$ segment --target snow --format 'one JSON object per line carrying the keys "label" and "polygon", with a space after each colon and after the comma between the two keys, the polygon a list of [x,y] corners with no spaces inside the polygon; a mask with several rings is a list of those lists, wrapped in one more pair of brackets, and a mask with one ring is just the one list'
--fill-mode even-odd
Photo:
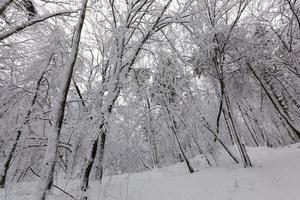
{"label": "snow", "polygon": [[[183,162],[175,165],[142,173],[130,174],[124,174],[116,176],[105,177],[102,185],[97,182],[91,182],[91,187],[88,191],[89,199],[96,200],[182,200],[284,200],[300,200],[300,194],[299,184],[300,178],[300,143],[289,146],[275,149],[264,147],[255,148],[251,147],[247,148],[254,167],[245,169],[242,165],[235,165],[226,154],[219,153],[220,161],[218,167],[208,167],[200,157],[194,158],[192,163],[198,171],[193,174],[189,174]],[[36,187],[34,183],[28,182],[8,187],[6,190],[0,190],[0,199],[24,200],[31,199]],[[66,182],[65,180],[61,180],[55,183],[80,200],[79,180]],[[54,193],[50,199],[60,200],[71,199],[54,188]]]}

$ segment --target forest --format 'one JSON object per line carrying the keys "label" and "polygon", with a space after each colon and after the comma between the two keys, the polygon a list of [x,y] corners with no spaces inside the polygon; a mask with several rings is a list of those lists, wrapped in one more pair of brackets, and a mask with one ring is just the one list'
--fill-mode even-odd
{"label": "forest", "polygon": [[[25,198],[30,200],[63,199],[91,200],[118,199],[111,197],[93,197],[90,191],[93,184],[105,185],[105,179],[125,175],[154,172],[172,166],[180,165],[187,178],[193,174],[201,180],[201,170],[213,170],[221,166],[230,166],[237,170],[257,170],[257,156],[264,161],[269,159],[263,152],[287,151],[294,149],[289,155],[296,155],[285,163],[300,157],[300,146],[295,147],[300,139],[300,0],[71,0],[0,0],[0,199],[14,199],[5,195],[19,185],[33,188]],[[184,200],[210,199],[200,195],[196,198],[176,198]],[[62,186],[61,182],[73,184],[74,191]],[[139,200],[158,198],[140,194]],[[299,174],[300,166],[299,162],[294,167]],[[256,200],[269,200],[257,196]],[[298,197],[281,200],[298,200]],[[119,199],[135,199],[128,196]],[[285,187],[293,185],[287,181]],[[15,194],[13,198],[22,199]]]}

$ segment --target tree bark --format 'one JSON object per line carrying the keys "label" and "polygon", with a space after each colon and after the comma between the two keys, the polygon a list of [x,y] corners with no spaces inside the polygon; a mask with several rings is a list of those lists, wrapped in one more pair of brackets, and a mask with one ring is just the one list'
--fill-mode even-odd
{"label": "tree bark", "polygon": [[92,168],[97,151],[98,139],[98,137],[93,141],[91,151],[88,158],[87,158],[83,172],[81,183],[81,191],[87,192],[86,191],[88,187],[89,181],[89,176],[92,169]]}
{"label": "tree bark", "polygon": [[100,136],[100,140],[98,140],[98,149],[97,147],[98,151],[97,153],[98,155],[98,165],[96,165],[95,174],[95,179],[99,181],[101,181],[103,176],[103,164],[104,154],[106,138],[106,132],[105,130],[101,132]]}

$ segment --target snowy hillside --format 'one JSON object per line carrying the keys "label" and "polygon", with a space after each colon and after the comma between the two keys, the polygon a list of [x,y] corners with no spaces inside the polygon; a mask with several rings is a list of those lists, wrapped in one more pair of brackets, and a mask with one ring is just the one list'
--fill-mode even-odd
{"label": "snowy hillside", "polygon": [[[224,155],[224,160],[227,160],[227,165],[222,160],[218,167],[209,168],[202,165],[200,161],[193,160],[193,166],[198,165],[196,173],[192,174],[188,173],[183,163],[172,166],[143,173],[128,174],[110,177],[105,177],[102,185],[96,182],[92,182],[88,194],[93,200],[196,200],[298,200],[300,197],[299,183],[300,177],[300,143],[282,148],[272,149],[264,147],[256,148],[247,148],[255,167],[245,169],[240,165],[230,164]],[[31,199],[35,188],[35,183],[23,183],[17,186],[11,186],[5,191],[0,189],[1,193],[0,199],[11,199],[12,200]],[[80,199],[78,181],[66,182],[62,180],[55,184],[65,189],[76,198]],[[57,189],[54,189],[51,199],[60,200],[73,199],[65,194],[59,193]]]}

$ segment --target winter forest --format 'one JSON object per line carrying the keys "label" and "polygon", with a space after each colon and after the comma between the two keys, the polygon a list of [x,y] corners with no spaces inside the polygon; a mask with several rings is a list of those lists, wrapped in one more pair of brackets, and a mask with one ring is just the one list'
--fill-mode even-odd
{"label": "winter forest", "polygon": [[300,200],[299,182],[300,176],[300,107],[300,0],[71,0],[0,0],[0,199],[48,200],[114,200],[225,200],[229,199],[242,200]]}

